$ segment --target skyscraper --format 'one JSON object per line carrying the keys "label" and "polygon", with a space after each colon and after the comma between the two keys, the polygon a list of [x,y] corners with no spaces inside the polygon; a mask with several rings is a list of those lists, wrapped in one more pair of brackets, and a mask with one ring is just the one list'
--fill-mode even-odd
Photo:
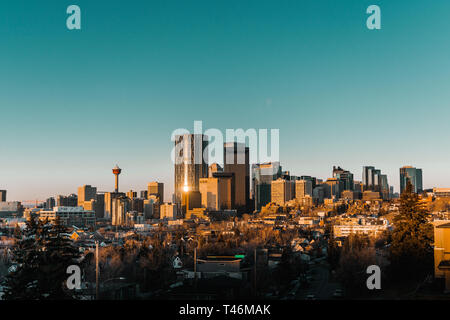
{"label": "skyscraper", "polygon": [[249,148],[243,143],[232,142],[224,144],[224,173],[234,173],[234,205],[238,212],[244,212],[249,208],[250,202],[250,175],[249,152]]}
{"label": "skyscraper", "polygon": [[422,180],[422,169],[420,169],[410,166],[405,166],[401,168],[400,169],[400,194],[401,192],[402,194],[406,187],[408,180],[412,184],[413,188],[413,192],[418,193],[422,192],[423,191]]}
{"label": "skyscraper", "polygon": [[338,166],[338,167],[333,166],[333,171],[332,173],[334,178],[338,179],[339,181],[341,192],[345,190],[351,190],[353,191],[354,184],[353,179],[353,175],[350,171],[342,169],[342,168]]}
{"label": "skyscraper", "polygon": [[182,193],[192,191],[199,191],[199,182],[200,178],[208,178],[208,160],[207,153],[205,150],[208,144],[208,136],[201,134],[185,134],[175,136],[175,186],[174,199],[176,203],[182,203]]}
{"label": "skyscraper", "polygon": [[233,209],[234,192],[233,183],[234,173],[225,173],[221,172],[219,173],[215,173],[213,177],[205,178],[200,179],[200,183],[201,203],[202,207],[211,210],[218,210]]}
{"label": "skyscraper", "polygon": [[7,191],[5,190],[0,190],[0,202],[6,202],[6,197]]}
{"label": "skyscraper", "polygon": [[164,185],[163,183],[155,182],[149,182],[148,185],[147,197],[154,195],[158,197],[160,203],[164,203]]}
{"label": "skyscraper", "polygon": [[312,181],[308,180],[298,180],[296,181],[295,182],[295,197],[299,199],[308,195],[312,197],[313,193]]}
{"label": "skyscraper", "polygon": [[374,184],[374,173],[375,167],[371,166],[364,166],[363,168],[362,177],[363,189],[366,190],[373,190]]}
{"label": "skyscraper", "polygon": [[268,162],[270,163],[257,164],[253,164],[252,167],[253,194],[253,199],[255,203],[255,210],[260,210],[262,206],[264,206],[271,201],[271,185],[272,181],[277,179],[281,177],[282,173],[282,169],[279,162]]}
{"label": "skyscraper", "polygon": [[271,182],[271,202],[284,206],[286,202],[292,200],[294,196],[295,190],[295,181],[278,178],[278,179]]}
{"label": "skyscraper", "polygon": [[84,202],[86,201],[95,200],[96,198],[97,188],[90,185],[85,185],[78,188],[78,198],[77,203],[78,201],[78,206],[83,206]]}

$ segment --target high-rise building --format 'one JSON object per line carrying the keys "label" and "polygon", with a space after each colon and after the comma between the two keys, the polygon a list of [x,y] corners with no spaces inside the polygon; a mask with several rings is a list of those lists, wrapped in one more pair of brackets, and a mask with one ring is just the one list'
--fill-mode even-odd
{"label": "high-rise building", "polygon": [[126,195],[129,199],[132,199],[137,198],[137,192],[136,192],[132,190],[131,190],[127,192]]}
{"label": "high-rise building", "polygon": [[148,185],[147,197],[154,195],[158,197],[160,203],[163,203],[164,201],[164,185],[163,183],[155,182],[149,182]]}
{"label": "high-rise building", "polygon": [[310,180],[298,180],[296,181],[295,182],[295,197],[299,199],[308,195],[312,197],[313,192],[312,181]]}
{"label": "high-rise building", "polygon": [[208,177],[213,177],[213,174],[219,172],[223,172],[223,168],[218,164],[216,163],[214,163],[209,166],[209,172]]}
{"label": "high-rise building", "polygon": [[78,188],[78,194],[77,205],[79,206],[83,206],[83,203],[86,201],[95,200],[96,198],[97,188],[90,185],[85,185]]}
{"label": "high-rise building", "polygon": [[353,190],[354,184],[353,178],[353,174],[349,171],[345,170],[340,167],[333,166],[333,171],[332,173],[334,178],[338,179],[340,183],[341,192],[345,190]]}
{"label": "high-rise building", "polygon": [[199,191],[199,179],[208,177],[208,161],[206,149],[208,144],[208,136],[201,134],[186,134],[175,136],[175,186],[174,199],[176,203],[182,203],[183,193],[191,191]]}
{"label": "high-rise building", "polygon": [[253,199],[255,203],[255,210],[259,210],[271,201],[271,185],[272,181],[276,180],[281,177],[282,173],[282,169],[279,162],[269,162],[271,163],[255,164],[252,165],[252,171],[253,193]]}
{"label": "high-rise building", "polygon": [[273,202],[277,204],[282,206],[286,204],[286,202],[291,200],[294,198],[295,188],[295,182],[291,180],[288,180],[280,178],[271,182],[271,202]]}
{"label": "high-rise building", "polygon": [[191,210],[197,208],[201,208],[201,193],[198,191],[186,191],[188,192],[183,192],[182,196],[181,209],[183,216],[184,214],[185,217],[189,210]]}
{"label": "high-rise building", "polygon": [[130,202],[128,198],[123,196],[122,196],[112,199],[111,207],[111,211],[112,225],[126,225],[127,223],[127,213],[130,209]]}
{"label": "high-rise building", "polygon": [[58,195],[56,199],[56,206],[61,207],[77,207],[78,205],[78,197],[76,194],[72,194],[68,196]]}
{"label": "high-rise building", "polygon": [[371,166],[364,166],[363,168],[362,177],[363,189],[366,190],[373,190],[375,184],[374,183],[374,173],[375,167]]}
{"label": "high-rise building", "polygon": [[140,192],[140,198],[145,199],[149,198],[148,197],[148,190],[143,190],[141,191]]}
{"label": "high-rise building", "polygon": [[46,200],[45,207],[46,209],[50,209],[50,210],[54,208],[56,204],[55,199],[52,197],[51,197]]}
{"label": "high-rise building", "polygon": [[238,212],[244,212],[250,207],[250,174],[249,153],[249,149],[244,143],[230,142],[224,144],[224,167],[223,171],[226,173],[234,173],[234,208],[238,210]]}
{"label": "high-rise building", "polygon": [[7,191],[5,190],[0,190],[0,202],[6,202],[6,197]]}
{"label": "high-rise building", "polygon": [[160,205],[160,219],[166,219],[173,220],[177,218],[177,214],[178,210],[177,205],[172,203],[165,203]]}
{"label": "high-rise building", "polygon": [[233,183],[234,173],[229,173],[217,172],[212,177],[200,179],[200,185],[201,201],[202,207],[207,209],[216,211],[220,210],[233,209],[234,195],[235,195]]}
{"label": "high-rise building", "polygon": [[408,181],[412,184],[413,190],[413,192],[417,193],[421,193],[423,191],[422,178],[422,169],[420,169],[410,166],[405,166],[401,168],[400,169],[400,194],[401,192],[402,194],[406,187]]}

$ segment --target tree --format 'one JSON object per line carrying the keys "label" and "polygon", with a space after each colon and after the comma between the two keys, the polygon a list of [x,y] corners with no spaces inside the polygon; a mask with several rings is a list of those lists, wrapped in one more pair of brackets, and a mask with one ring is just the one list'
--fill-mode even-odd
{"label": "tree", "polygon": [[394,220],[394,229],[392,233],[392,241],[390,249],[391,272],[397,277],[401,279],[405,279],[421,277],[426,273],[433,264],[433,252],[432,248],[433,238],[433,228],[427,219],[429,214],[423,205],[419,203],[419,198],[417,194],[413,192],[411,183],[408,181],[407,185],[400,198],[400,204],[399,213]]}
{"label": "tree", "polygon": [[52,225],[44,221],[33,218],[27,221],[26,230],[16,233],[17,241],[13,248],[13,259],[16,269],[7,276],[5,282],[5,292],[4,299],[9,300],[32,300],[55,299],[64,299],[73,297],[69,293],[65,288],[65,282],[68,276],[66,272],[68,266],[75,263],[79,255],[77,250],[71,246],[70,241],[63,236],[66,230],[58,220]]}

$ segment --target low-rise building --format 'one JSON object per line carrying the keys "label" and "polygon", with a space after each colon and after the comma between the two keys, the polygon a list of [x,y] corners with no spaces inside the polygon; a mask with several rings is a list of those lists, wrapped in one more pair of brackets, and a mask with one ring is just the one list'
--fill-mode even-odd
{"label": "low-rise building", "polygon": [[67,226],[86,227],[91,226],[95,226],[96,217],[95,216],[95,212],[91,210],[86,210],[82,207],[55,207],[51,210],[41,210],[39,213],[39,219],[44,220],[46,219],[50,222],[54,222],[58,216],[62,225]]}

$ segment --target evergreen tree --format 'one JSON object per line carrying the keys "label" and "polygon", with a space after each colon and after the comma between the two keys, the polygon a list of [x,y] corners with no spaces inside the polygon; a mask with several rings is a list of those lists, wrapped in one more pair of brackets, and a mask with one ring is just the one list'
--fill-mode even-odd
{"label": "evergreen tree", "polygon": [[65,289],[65,281],[69,275],[66,272],[68,266],[77,263],[76,259],[79,258],[79,253],[71,244],[69,239],[65,238],[66,228],[60,224],[59,219],[52,224],[32,218],[28,221],[25,230],[17,235],[18,240],[13,248],[13,261],[16,266],[16,270],[12,272],[6,277],[5,284],[5,292],[4,299],[9,300],[31,300],[54,299],[65,299],[71,297],[70,293]]}
{"label": "evergreen tree", "polygon": [[423,205],[420,204],[418,195],[414,193],[411,183],[408,181],[407,185],[400,198],[400,202],[399,215],[395,217],[394,224],[394,229],[392,233],[392,242],[390,248],[391,269],[394,275],[401,279],[406,279],[418,277],[422,277],[429,269],[433,264],[433,253],[432,249],[433,237],[433,228],[427,219],[429,214]]}

